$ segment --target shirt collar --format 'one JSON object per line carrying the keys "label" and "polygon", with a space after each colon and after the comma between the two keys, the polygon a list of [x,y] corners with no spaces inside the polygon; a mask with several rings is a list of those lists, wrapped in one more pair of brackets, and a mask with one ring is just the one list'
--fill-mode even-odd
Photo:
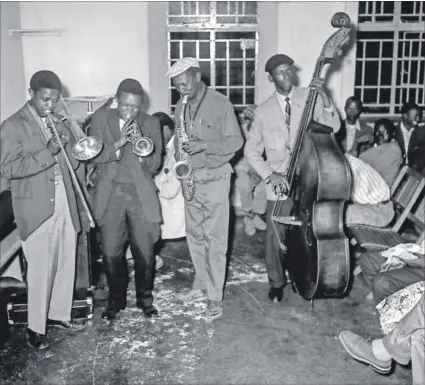
{"label": "shirt collar", "polygon": [[346,126],[353,127],[357,130],[360,131],[361,129],[359,122],[359,120],[357,119],[354,125],[349,124],[346,119],[345,122]]}
{"label": "shirt collar", "polygon": [[291,103],[294,91],[294,87],[292,87],[290,93],[287,95],[280,94],[277,90],[275,92],[277,96],[278,99],[282,102],[286,103],[286,100],[284,99],[289,98]]}

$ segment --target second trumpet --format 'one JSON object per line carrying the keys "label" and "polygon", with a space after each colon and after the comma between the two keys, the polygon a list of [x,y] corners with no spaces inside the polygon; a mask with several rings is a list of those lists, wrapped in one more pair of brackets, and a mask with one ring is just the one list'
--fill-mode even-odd
{"label": "second trumpet", "polygon": [[147,137],[142,136],[140,128],[136,120],[133,119],[129,124],[131,125],[131,129],[127,137],[127,141],[131,143],[133,147],[133,151],[137,156],[141,157],[145,157],[151,154],[154,149],[154,145],[151,139]]}

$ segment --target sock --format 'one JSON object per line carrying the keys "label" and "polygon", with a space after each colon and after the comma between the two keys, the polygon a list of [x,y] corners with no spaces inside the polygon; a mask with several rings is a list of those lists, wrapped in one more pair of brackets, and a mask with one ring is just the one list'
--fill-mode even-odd
{"label": "sock", "polygon": [[372,351],[376,358],[382,361],[387,361],[392,359],[388,352],[383,344],[383,343],[382,339],[374,339],[372,342]]}

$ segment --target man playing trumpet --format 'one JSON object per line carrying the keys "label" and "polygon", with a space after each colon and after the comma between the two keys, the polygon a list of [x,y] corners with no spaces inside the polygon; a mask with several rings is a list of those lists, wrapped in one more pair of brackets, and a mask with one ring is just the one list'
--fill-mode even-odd
{"label": "man playing trumpet", "polygon": [[[35,349],[46,349],[49,345],[46,335],[46,326],[58,327],[69,330],[81,330],[85,325],[70,323],[74,284],[77,234],[80,230],[80,221],[76,202],[75,189],[60,146],[59,139],[68,154],[75,170],[79,163],[70,154],[74,138],[69,133],[69,128],[59,120],[55,123],[52,115],[61,92],[61,82],[58,76],[50,71],[39,71],[31,77],[29,92],[31,98],[20,110],[4,121],[0,128],[0,174],[10,180],[14,215],[28,266],[27,273],[28,305],[28,344]],[[55,125],[55,131],[51,125]]]}
{"label": "man playing trumpet", "polygon": [[[91,161],[97,165],[95,172],[95,186],[93,190],[93,209],[100,233],[100,246],[109,289],[108,306],[101,317],[112,321],[120,311],[126,308],[128,275],[125,252],[129,244],[134,261],[135,280],[137,307],[141,309],[146,317],[157,316],[157,310],[153,305],[152,293],[155,263],[153,247],[159,238],[161,217],[160,207],[153,176],[161,166],[162,138],[159,121],[141,110],[144,97],[144,92],[139,82],[133,79],[125,79],[120,84],[116,94],[118,109],[102,109],[93,114],[90,133],[100,138],[104,144],[102,152]],[[153,143],[153,152],[143,154],[144,143],[148,146]]]}

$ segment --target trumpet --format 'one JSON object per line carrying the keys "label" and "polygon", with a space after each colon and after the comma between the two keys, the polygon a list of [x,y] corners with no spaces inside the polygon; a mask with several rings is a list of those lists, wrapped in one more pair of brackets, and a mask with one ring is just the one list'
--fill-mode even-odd
{"label": "trumpet", "polygon": [[151,154],[154,149],[154,145],[151,139],[147,137],[143,137],[141,133],[140,127],[135,119],[129,119],[124,126],[123,131],[126,127],[131,126],[131,130],[129,132],[127,136],[127,141],[131,143],[133,148],[133,152],[139,157],[145,157]]}
{"label": "trumpet", "polygon": [[[95,228],[95,223],[88,205],[85,198],[84,194],[80,186],[74,170],[70,162],[68,155],[65,150],[61,140],[61,138],[56,128],[53,117],[52,117],[50,111],[47,115],[47,119],[50,126],[52,130],[52,134],[55,135],[58,141],[61,151],[63,155],[73,183],[82,203],[84,210],[85,210],[89,220],[90,227]],[[74,152],[75,145],[72,151]]]}
{"label": "trumpet", "polygon": [[93,158],[99,154],[102,149],[103,145],[102,141],[98,137],[85,135],[80,126],[76,120],[73,116],[67,104],[61,95],[61,101],[65,110],[68,120],[70,124],[70,128],[76,141],[76,142],[72,149],[72,156],[76,159],[82,161],[89,160]]}

